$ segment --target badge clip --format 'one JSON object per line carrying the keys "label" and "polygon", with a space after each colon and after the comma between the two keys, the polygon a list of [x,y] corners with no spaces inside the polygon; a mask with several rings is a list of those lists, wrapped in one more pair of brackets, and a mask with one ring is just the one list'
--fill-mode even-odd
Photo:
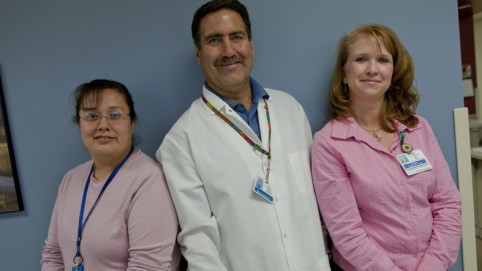
{"label": "badge clip", "polygon": [[413,147],[409,144],[407,143],[405,143],[401,145],[401,148],[402,152],[409,154],[410,153],[413,151]]}

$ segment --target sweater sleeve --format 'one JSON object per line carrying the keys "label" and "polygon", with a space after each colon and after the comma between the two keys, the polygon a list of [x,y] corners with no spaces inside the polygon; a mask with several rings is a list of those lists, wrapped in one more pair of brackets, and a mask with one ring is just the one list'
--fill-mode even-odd
{"label": "sweater sleeve", "polygon": [[176,238],[178,230],[178,223],[176,213],[168,189],[164,176],[160,167],[154,167],[153,171],[147,174],[142,173],[138,174],[144,179],[141,185],[133,196],[131,203],[127,211],[127,222],[129,238],[129,252],[128,271],[141,270],[176,270],[180,256],[177,252],[176,245]]}

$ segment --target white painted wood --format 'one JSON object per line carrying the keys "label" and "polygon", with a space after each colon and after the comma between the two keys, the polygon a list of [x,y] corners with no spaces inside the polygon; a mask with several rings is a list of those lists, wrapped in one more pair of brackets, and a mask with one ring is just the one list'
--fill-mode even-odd
{"label": "white painted wood", "polygon": [[462,238],[463,265],[465,270],[477,270],[476,237],[475,229],[473,183],[472,176],[471,159],[470,136],[469,134],[470,130],[469,126],[468,109],[464,107],[454,109],[455,138],[456,144],[457,165],[459,190],[461,194],[462,202],[462,223],[463,227]]}

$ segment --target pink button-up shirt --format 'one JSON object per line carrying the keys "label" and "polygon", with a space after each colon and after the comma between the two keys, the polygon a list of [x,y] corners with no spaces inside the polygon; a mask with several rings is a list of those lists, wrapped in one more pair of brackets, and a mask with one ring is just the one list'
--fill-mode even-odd
{"label": "pink button-up shirt", "polygon": [[[368,270],[373,271],[408,270],[447,270],[457,259],[461,236],[461,205],[459,193],[451,176],[450,170],[429,124],[425,119],[418,117],[419,122],[413,129],[396,122],[396,135],[388,151],[369,134],[360,127],[353,118],[331,121],[325,127],[315,134],[312,150],[312,166],[314,187],[321,212],[333,241],[333,259],[345,270]],[[434,169],[410,176],[406,175],[395,157],[402,152],[400,148],[400,132],[406,130],[405,142],[422,151]]]}

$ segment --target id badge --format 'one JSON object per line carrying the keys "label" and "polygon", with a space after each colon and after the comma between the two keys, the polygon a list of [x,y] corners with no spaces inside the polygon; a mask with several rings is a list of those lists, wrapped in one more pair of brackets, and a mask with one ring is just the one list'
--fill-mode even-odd
{"label": "id badge", "polygon": [[72,271],[84,271],[84,269],[82,264],[74,264],[72,268]]}
{"label": "id badge", "polygon": [[273,203],[273,198],[270,186],[268,183],[266,183],[262,177],[257,177],[256,181],[254,182],[253,191],[254,193],[271,203]]}
{"label": "id badge", "polygon": [[432,167],[430,163],[421,150],[415,150],[410,153],[404,153],[397,155],[397,159],[399,163],[407,175],[409,176],[426,171],[432,169]]}

